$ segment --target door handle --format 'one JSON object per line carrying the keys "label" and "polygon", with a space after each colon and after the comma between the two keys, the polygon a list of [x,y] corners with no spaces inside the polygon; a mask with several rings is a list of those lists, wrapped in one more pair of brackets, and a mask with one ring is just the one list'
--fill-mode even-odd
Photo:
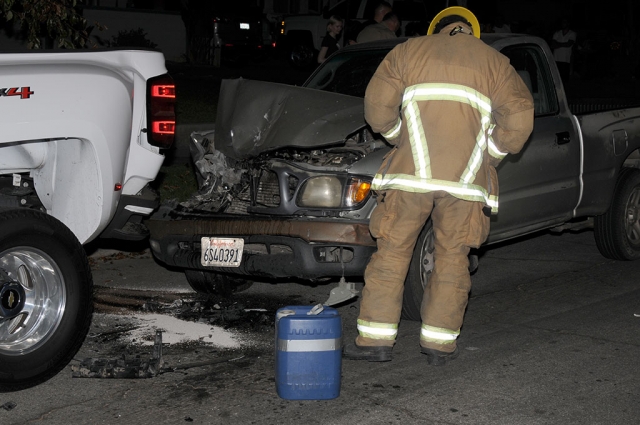
{"label": "door handle", "polygon": [[556,133],[556,144],[559,145],[565,144],[570,142],[570,133],[567,131],[562,132]]}

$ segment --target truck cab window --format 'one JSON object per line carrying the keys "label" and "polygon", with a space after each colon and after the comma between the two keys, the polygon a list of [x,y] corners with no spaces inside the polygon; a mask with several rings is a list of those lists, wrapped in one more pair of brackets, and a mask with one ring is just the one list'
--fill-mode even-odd
{"label": "truck cab window", "polygon": [[507,47],[501,52],[508,57],[512,65],[523,80],[531,92],[534,100],[535,114],[537,116],[557,113],[559,109],[551,74],[546,61],[539,47],[535,45],[521,45],[513,47]]}

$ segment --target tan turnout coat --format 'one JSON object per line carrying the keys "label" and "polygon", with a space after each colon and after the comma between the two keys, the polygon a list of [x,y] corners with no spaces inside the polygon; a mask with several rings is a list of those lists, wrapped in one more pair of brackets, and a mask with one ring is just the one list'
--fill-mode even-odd
{"label": "tan turnout coat", "polygon": [[506,57],[480,40],[466,33],[450,34],[444,31],[438,34],[411,39],[395,47],[381,63],[367,88],[365,98],[365,118],[375,132],[381,133],[395,148],[388,154],[374,179],[373,188],[378,190],[393,189],[414,192],[445,190],[457,198],[485,203],[497,212],[498,181],[495,167],[506,154],[519,152],[533,129],[533,102],[531,94]]}

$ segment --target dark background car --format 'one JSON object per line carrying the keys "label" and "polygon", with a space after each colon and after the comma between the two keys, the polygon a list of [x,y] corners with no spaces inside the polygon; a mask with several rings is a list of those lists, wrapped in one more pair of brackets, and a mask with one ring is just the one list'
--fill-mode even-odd
{"label": "dark background car", "polygon": [[256,6],[255,1],[247,0],[236,0],[232,2],[213,1],[200,3],[199,7],[191,9],[188,15],[183,17],[186,23],[190,58],[193,62],[218,65],[223,61],[231,61],[236,62],[263,58],[271,46],[271,37],[270,24],[266,19],[260,7]]}

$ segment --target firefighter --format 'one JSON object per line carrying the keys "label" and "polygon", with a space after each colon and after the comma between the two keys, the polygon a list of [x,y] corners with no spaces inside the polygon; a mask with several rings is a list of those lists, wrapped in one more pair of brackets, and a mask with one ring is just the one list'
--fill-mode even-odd
{"label": "firefighter", "polygon": [[506,57],[481,41],[478,21],[468,9],[456,6],[441,11],[432,22],[427,35],[409,40],[395,47],[385,58],[370,81],[365,93],[365,118],[375,132],[379,132],[394,147],[384,160],[373,181],[373,187],[377,195],[377,205],[370,218],[370,232],[377,240],[377,251],[372,257],[365,271],[365,282],[357,324],[358,334],[355,342],[344,347],[344,358],[373,361],[391,361],[401,313],[404,283],[416,241],[428,218],[432,219],[435,245],[433,270],[422,300],[420,346],[429,364],[442,365],[458,356],[456,339],[459,335],[471,285],[468,256],[471,247],[480,247],[488,235],[490,214],[498,209],[498,182],[495,167],[506,155],[520,152],[533,128],[533,103],[531,94]]}

